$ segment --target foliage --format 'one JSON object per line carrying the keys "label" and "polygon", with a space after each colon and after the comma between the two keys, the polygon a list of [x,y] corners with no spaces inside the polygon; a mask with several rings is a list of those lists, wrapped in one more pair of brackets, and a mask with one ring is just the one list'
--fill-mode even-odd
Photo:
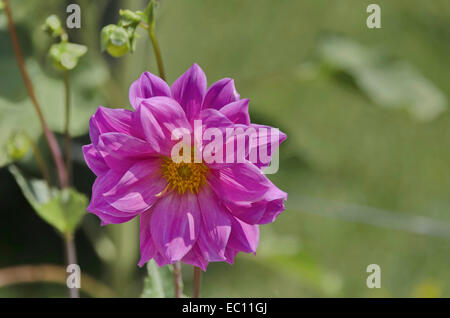
{"label": "foliage", "polygon": [[17,167],[13,165],[9,169],[14,176],[26,199],[40,217],[59,231],[63,235],[71,235],[77,227],[85,214],[88,201],[87,197],[72,188],[68,188],[60,190],[49,188],[45,181],[33,179],[26,179]]}

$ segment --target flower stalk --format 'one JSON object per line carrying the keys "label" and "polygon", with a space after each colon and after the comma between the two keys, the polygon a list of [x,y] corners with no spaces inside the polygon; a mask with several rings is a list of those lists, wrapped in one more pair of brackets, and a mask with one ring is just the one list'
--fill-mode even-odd
{"label": "flower stalk", "polygon": [[198,298],[200,297],[201,283],[201,277],[202,273],[200,268],[195,266],[193,266],[194,272],[194,285],[193,298]]}
{"label": "flower stalk", "polygon": [[181,263],[179,262],[175,262],[177,263],[173,264],[173,273],[175,292],[175,298],[182,298],[183,290],[183,285],[181,269]]}
{"label": "flower stalk", "polygon": [[[64,237],[65,244],[66,258],[66,262],[68,265],[73,264],[77,264],[76,248],[75,246],[74,239],[72,234],[69,234]],[[69,296],[71,298],[79,298],[79,292],[77,288],[68,288]]]}
{"label": "flower stalk", "polygon": [[64,164],[60,150],[54,135],[48,127],[42,112],[41,108],[34,91],[33,85],[27,72],[18,40],[17,35],[12,16],[8,0],[4,0],[5,10],[7,18],[10,35],[16,59],[27,90],[31,100],[35,108],[42,127],[43,132],[50,149],[54,161],[57,169],[60,186],[64,188],[68,186],[67,170]]}
{"label": "flower stalk", "polygon": [[64,127],[65,143],[65,154],[67,173],[68,184],[70,184],[72,166],[71,149],[70,123],[70,103],[71,99],[70,80],[70,74],[68,70],[64,72],[65,101],[65,123]]}
{"label": "flower stalk", "polygon": [[154,28],[154,26],[149,26],[146,24],[141,22],[140,26],[145,29],[146,29],[148,33],[152,43],[157,64],[159,75],[163,80],[166,80],[164,67],[162,59],[161,51],[156,36]]}

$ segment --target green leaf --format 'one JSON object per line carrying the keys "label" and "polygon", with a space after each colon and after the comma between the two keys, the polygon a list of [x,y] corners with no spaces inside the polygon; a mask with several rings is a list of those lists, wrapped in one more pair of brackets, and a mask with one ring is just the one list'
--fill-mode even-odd
{"label": "green leaf", "polygon": [[318,49],[319,56],[323,63],[334,71],[343,72],[351,77],[359,89],[364,93],[376,104],[391,109],[404,108],[415,118],[422,121],[428,121],[434,119],[447,108],[447,100],[444,94],[429,80],[422,75],[412,66],[406,62],[390,58],[379,52],[364,47],[355,42],[345,38],[334,36],[327,36],[321,42]]}
{"label": "green leaf", "polygon": [[68,188],[60,190],[56,189],[50,189],[44,181],[35,179],[27,180],[16,166],[12,165],[8,168],[15,178],[25,197],[36,212],[42,219],[58,230],[61,234],[66,235],[74,232],[85,214],[88,201],[87,197],[83,194],[78,192],[72,188]]}
{"label": "green leaf", "polygon": [[[8,75],[8,80],[3,80],[0,90],[10,89],[7,96],[0,96],[0,148],[4,149],[11,136],[18,131],[23,131],[34,140],[38,139],[42,131],[36,112],[27,94],[14,58],[8,58],[0,61],[0,74],[3,69]],[[109,72],[101,60],[91,58],[80,60],[78,66],[71,74],[72,99],[70,132],[71,136],[78,136],[87,132],[89,119],[96,109],[102,102],[100,88],[108,78]],[[35,92],[39,101],[47,123],[51,130],[60,133],[64,133],[64,118],[65,114],[64,103],[65,98],[63,81],[59,78],[52,77],[46,74],[34,60],[30,59],[26,61],[26,66],[35,87]],[[0,167],[5,165],[11,161],[5,151],[0,151]]]}
{"label": "green leaf", "polygon": [[172,275],[171,266],[166,266],[161,268],[156,264],[154,260],[150,260],[147,265],[148,276],[145,278],[143,291],[141,295],[142,298],[159,298],[172,297],[174,294],[174,289]]}
{"label": "green leaf", "polygon": [[155,12],[156,2],[153,0],[151,0],[149,4],[142,14],[144,22],[147,23],[150,30],[153,30],[155,26]]}

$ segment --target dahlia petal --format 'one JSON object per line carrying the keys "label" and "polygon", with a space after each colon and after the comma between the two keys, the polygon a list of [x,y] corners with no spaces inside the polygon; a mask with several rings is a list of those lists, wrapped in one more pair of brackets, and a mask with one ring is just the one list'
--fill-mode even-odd
{"label": "dahlia petal", "polygon": [[207,85],[206,77],[202,69],[197,64],[193,64],[189,69],[174,82],[171,88],[173,97],[183,108],[189,121],[191,121],[196,118],[201,109],[204,96],[205,96]]}
{"label": "dahlia petal", "polygon": [[235,258],[235,257],[239,251],[228,246],[227,247],[225,253],[226,258],[225,261],[230,264],[234,264]]}
{"label": "dahlia petal", "polygon": [[100,135],[97,147],[109,167],[119,171],[124,171],[139,160],[142,160],[149,157],[153,154],[155,154],[154,151],[147,142],[135,137],[121,133],[114,132],[110,132]]}
{"label": "dahlia petal", "polygon": [[262,200],[254,202],[224,202],[232,215],[249,224],[264,224],[273,222],[278,215],[284,210],[284,202],[287,198],[287,194],[278,188],[269,180],[270,187],[269,187]]}
{"label": "dahlia petal", "polygon": [[158,200],[157,194],[164,190],[167,184],[165,179],[163,179],[160,173],[160,163],[159,159],[151,159],[149,160],[143,160],[136,163],[127,171],[123,174],[119,180],[115,182],[111,188],[103,193],[105,200],[115,208],[121,211],[133,213],[139,213],[143,212],[152,206]]}
{"label": "dahlia petal", "polygon": [[182,258],[182,262],[188,264],[201,268],[205,273],[206,270],[208,265],[208,261],[204,258],[203,254],[197,244]]}
{"label": "dahlia petal", "polygon": [[255,124],[249,125],[257,130],[257,137],[255,141],[251,146],[249,150],[248,158],[255,158],[257,160],[251,159],[252,164],[253,163],[261,169],[266,167],[270,164],[271,160],[273,154],[282,142],[286,140],[287,136],[282,131],[277,130],[278,136],[274,135],[274,138],[278,137],[272,145],[272,133],[276,133],[273,127]]}
{"label": "dahlia petal", "polygon": [[162,198],[151,208],[152,212],[151,221],[151,229],[153,240],[159,252],[171,262],[179,261],[189,252],[194,245],[198,237],[200,226],[200,211],[196,196],[188,191],[182,195],[173,191]]}
{"label": "dahlia petal", "polygon": [[87,211],[96,215],[102,220],[102,225],[113,223],[122,223],[132,219],[138,214],[126,212],[119,210],[106,201],[103,194],[111,189],[111,187],[119,181],[122,175],[112,170],[108,170],[108,172],[97,177],[93,185],[92,191],[92,195],[91,200],[87,208]]}
{"label": "dahlia petal", "polygon": [[146,99],[151,97],[160,96],[164,96],[171,97],[171,92],[170,88],[166,82],[159,77],[149,72],[143,72],[139,79],[134,82],[131,86],[129,92],[129,99],[132,107],[136,109],[142,99]]}
{"label": "dahlia petal", "polygon": [[285,210],[284,200],[280,199],[276,199],[278,200],[274,200],[267,203],[266,209],[263,216],[259,221],[259,224],[263,224],[272,223],[278,216],[280,214]]}
{"label": "dahlia petal", "polygon": [[237,124],[250,125],[250,119],[248,111],[249,99],[243,99],[228,104],[224,106],[220,109],[220,112],[225,115],[228,119]]}
{"label": "dahlia petal", "polygon": [[201,212],[202,220],[202,226],[197,243],[198,246],[202,254],[207,261],[221,261],[225,260],[225,251],[231,230],[231,222],[229,217],[225,208],[215,194],[207,187],[202,187],[198,194],[198,200]]}
{"label": "dahlia petal", "polygon": [[237,101],[240,97],[235,88],[234,81],[229,78],[225,78],[218,81],[211,85],[206,94],[203,103],[203,108],[210,108],[219,109],[228,104]]}
{"label": "dahlia petal", "polygon": [[263,200],[255,202],[238,202],[240,203],[232,202],[225,202],[225,204],[228,208],[231,214],[237,218],[249,224],[259,224],[259,222],[264,215],[266,210],[267,202]]}
{"label": "dahlia petal", "polygon": [[259,242],[259,225],[251,225],[244,222],[236,218],[231,218],[232,224],[232,231],[229,240],[228,245],[229,247],[238,251],[242,251],[248,253],[255,253]]}
{"label": "dahlia petal", "polygon": [[150,227],[151,211],[150,210],[143,212],[140,216],[140,248],[141,256],[140,260],[138,264],[141,267],[151,259],[154,258],[157,251],[156,247],[154,245],[151,234]]}
{"label": "dahlia petal", "polygon": [[191,131],[191,127],[187,120],[184,112],[180,105],[175,100],[165,97],[155,97],[144,100],[138,107],[135,114],[136,122],[136,129],[143,135],[151,148],[157,153],[166,155],[170,155],[173,146],[176,142],[176,140],[172,140],[172,135],[177,129],[182,130]]}
{"label": "dahlia petal", "polygon": [[203,109],[200,113],[199,120],[200,118],[203,128],[204,129],[213,128],[217,128],[221,129],[228,127],[234,127],[233,123],[226,115],[219,111],[211,108],[207,108],[209,109]]}
{"label": "dahlia petal", "polygon": [[135,215],[127,217],[116,217],[106,213],[104,213],[100,211],[95,211],[93,212],[89,212],[95,215],[101,219],[101,226],[104,226],[110,224],[118,224],[125,223],[131,220],[137,216]]}
{"label": "dahlia petal", "polygon": [[94,146],[93,144],[89,144],[82,147],[83,154],[87,165],[92,171],[97,176],[101,175],[107,172],[109,168],[101,155]]}
{"label": "dahlia petal", "polygon": [[154,258],[155,261],[159,267],[161,267],[165,266],[169,264],[173,264],[175,262],[170,262],[167,258],[158,251],[158,252],[155,253]]}
{"label": "dahlia petal", "polygon": [[270,186],[270,182],[264,174],[254,165],[248,162],[244,163],[236,163],[217,170],[210,170],[207,180],[218,196],[227,201],[246,202],[258,201],[262,199]]}
{"label": "dahlia petal", "polygon": [[97,121],[95,117],[95,115],[92,115],[89,122],[89,134],[91,141],[93,145],[97,145],[100,134],[100,132]]}
{"label": "dahlia petal", "polygon": [[133,112],[129,110],[123,109],[115,109],[107,108],[100,106],[96,112],[93,116],[94,119],[92,124],[96,126],[100,134],[111,132],[119,132],[127,134],[132,134],[132,116]]}

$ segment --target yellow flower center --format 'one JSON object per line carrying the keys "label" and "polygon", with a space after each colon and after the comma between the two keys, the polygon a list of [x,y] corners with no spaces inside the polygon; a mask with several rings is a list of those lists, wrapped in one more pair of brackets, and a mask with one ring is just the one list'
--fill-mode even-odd
{"label": "yellow flower center", "polygon": [[168,183],[168,189],[175,189],[179,194],[183,194],[188,189],[193,193],[198,193],[200,186],[206,183],[206,174],[208,170],[207,166],[202,163],[197,163],[191,162],[187,163],[183,162],[177,163],[173,162],[170,158],[164,158],[163,163],[161,167],[163,177],[167,179]]}

